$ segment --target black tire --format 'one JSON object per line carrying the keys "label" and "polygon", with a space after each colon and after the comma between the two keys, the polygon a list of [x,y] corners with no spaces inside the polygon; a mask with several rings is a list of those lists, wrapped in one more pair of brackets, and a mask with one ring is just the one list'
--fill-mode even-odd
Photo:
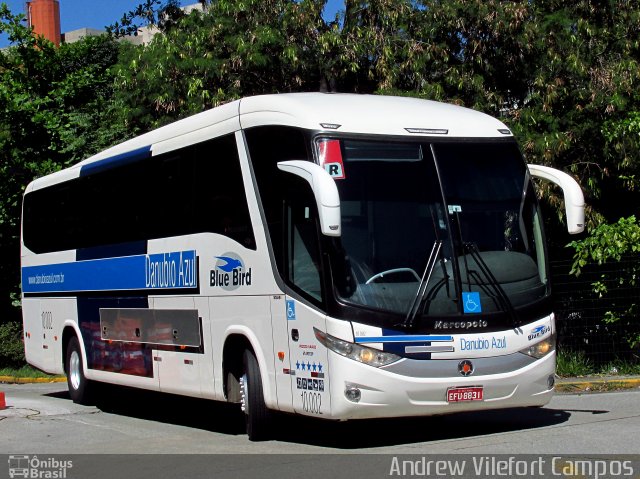
{"label": "black tire", "polygon": [[254,353],[249,350],[245,350],[243,357],[243,373],[241,385],[241,402],[242,408],[245,414],[246,424],[246,430],[250,441],[260,441],[269,439],[272,414],[265,404],[260,372],[257,360]]}
{"label": "black tire", "polygon": [[74,403],[86,405],[90,403],[91,397],[92,383],[84,376],[84,363],[78,338],[74,336],[69,341],[67,348],[67,352],[65,366],[69,394]]}

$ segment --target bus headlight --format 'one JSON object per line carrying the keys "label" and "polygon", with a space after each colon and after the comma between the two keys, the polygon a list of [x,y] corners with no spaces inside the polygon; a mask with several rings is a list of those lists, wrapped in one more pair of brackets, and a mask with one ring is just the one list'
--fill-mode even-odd
{"label": "bus headlight", "polygon": [[317,339],[327,348],[347,358],[375,367],[381,367],[397,361],[402,358],[394,354],[385,352],[375,349],[359,345],[339,339],[319,330],[314,327],[314,332]]}
{"label": "bus headlight", "polygon": [[520,351],[522,353],[538,359],[542,358],[551,352],[555,350],[556,346],[556,335],[552,334],[551,336],[539,342]]}

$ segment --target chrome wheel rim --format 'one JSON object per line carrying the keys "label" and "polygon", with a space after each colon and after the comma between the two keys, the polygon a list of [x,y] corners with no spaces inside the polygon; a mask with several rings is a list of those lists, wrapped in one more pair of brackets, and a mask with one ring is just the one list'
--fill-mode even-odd
{"label": "chrome wheel rim", "polygon": [[81,370],[80,372],[81,364],[80,357],[78,351],[72,351],[70,358],[69,365],[69,377],[71,385],[75,391],[80,387],[81,379]]}

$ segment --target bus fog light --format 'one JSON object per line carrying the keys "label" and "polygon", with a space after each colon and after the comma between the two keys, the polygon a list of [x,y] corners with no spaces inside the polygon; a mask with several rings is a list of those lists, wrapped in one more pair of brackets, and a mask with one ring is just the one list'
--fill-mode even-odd
{"label": "bus fog light", "polygon": [[548,389],[550,390],[554,388],[555,383],[555,379],[554,375],[550,375],[548,378]]}
{"label": "bus fog light", "polygon": [[350,401],[356,403],[360,401],[361,397],[361,390],[356,387],[348,387],[345,391],[345,397]]}

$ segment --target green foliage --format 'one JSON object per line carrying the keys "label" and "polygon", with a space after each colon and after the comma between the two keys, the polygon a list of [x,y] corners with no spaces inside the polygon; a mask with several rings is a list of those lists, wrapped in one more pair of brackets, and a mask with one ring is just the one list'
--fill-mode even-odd
{"label": "green foliage", "polygon": [[[640,225],[637,224],[635,216],[627,218],[620,218],[616,224],[602,224],[593,230],[587,238],[571,242],[569,246],[575,250],[574,261],[571,274],[579,275],[583,267],[591,261],[600,265],[607,261],[612,259],[619,261],[623,255],[630,253],[636,253],[640,251]],[[635,278],[631,278],[632,284],[635,284]]]}
{"label": "green foliage", "polygon": [[[570,273],[579,276],[584,268],[590,264],[601,265],[610,260],[620,262],[624,255],[637,254],[640,250],[640,227],[637,223],[635,216],[627,218],[622,218],[613,224],[602,224],[593,230],[587,238],[572,242],[568,245],[574,249],[574,262]],[[599,299],[607,299],[611,291],[620,288],[637,288],[640,275],[640,267],[637,262],[632,262],[627,266],[618,268],[614,276],[606,273],[602,273],[599,280],[592,283],[592,291]],[[618,323],[624,327],[624,337],[632,348],[640,346],[640,321],[638,321],[638,305],[632,302],[621,309],[616,309],[616,301],[609,300],[610,310],[606,312],[602,322],[609,324]]]}
{"label": "green foliage", "polygon": [[62,376],[53,376],[33,368],[27,365],[11,367],[0,367],[0,377],[3,376],[13,378],[39,378],[50,379]]}
{"label": "green foliage", "polygon": [[17,322],[10,322],[8,323],[0,324],[0,367],[19,367],[25,364],[24,348],[22,334],[22,325]]}
{"label": "green foliage", "polygon": [[557,354],[556,373],[562,377],[577,377],[590,375],[596,373],[596,370],[592,362],[586,357],[585,353],[581,351],[577,352],[571,351],[567,351],[560,349]]}
{"label": "green foliage", "polygon": [[616,359],[603,364],[596,364],[582,351],[573,351],[560,348],[557,352],[557,358],[556,373],[561,377],[580,377],[594,375],[600,375],[613,376],[636,375],[640,374],[640,363],[620,359]]}
{"label": "green foliage", "polygon": [[319,71],[315,55],[314,44],[322,27],[321,13],[324,3],[310,0],[295,2],[284,0],[257,0],[237,1],[221,0],[211,4],[205,14],[195,11],[180,20],[179,26],[155,37],[148,45],[126,48],[115,70],[118,102],[122,105],[126,119],[138,132],[146,130],[243,96],[284,91],[317,90]]}
{"label": "green foliage", "polygon": [[23,190],[32,179],[75,163],[126,137],[129,133],[120,119],[116,104],[112,103],[113,85],[110,69],[118,59],[118,44],[106,37],[90,37],[73,44],[65,44],[58,48],[41,37],[34,37],[29,29],[22,24],[22,15],[13,16],[3,3],[0,7],[0,31],[5,32],[13,43],[11,47],[0,52],[0,174],[4,180],[0,184],[0,255],[16,260],[0,262],[0,314],[5,318],[15,314],[12,305],[19,290],[19,223]]}
{"label": "green foliage", "polygon": [[633,362],[621,360],[612,361],[604,365],[601,370],[601,374],[612,375],[623,375],[627,376],[634,375],[640,375],[640,362],[637,361]]}
{"label": "green foliage", "polygon": [[166,31],[176,26],[184,15],[181,9],[179,0],[165,0],[164,3],[160,0],[146,0],[133,10],[124,14],[119,21],[111,25],[106,28],[107,33],[115,38],[122,38],[126,36],[137,36],[141,27],[146,26],[157,26],[160,31]]}

